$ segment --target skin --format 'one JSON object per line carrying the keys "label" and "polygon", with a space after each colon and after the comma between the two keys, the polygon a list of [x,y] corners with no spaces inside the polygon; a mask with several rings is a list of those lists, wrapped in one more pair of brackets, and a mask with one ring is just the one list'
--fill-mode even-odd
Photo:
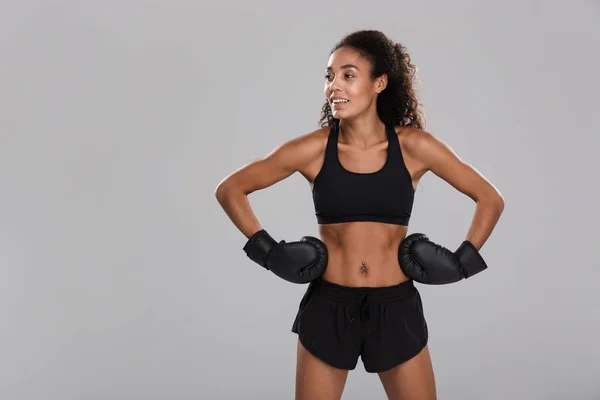
{"label": "skin", "polygon": [[[369,77],[370,63],[351,48],[340,48],[329,57],[325,79],[324,93],[327,100],[334,96],[351,100],[339,108],[330,103],[334,117],[340,120],[340,132],[338,142],[338,157],[343,167],[353,172],[364,173],[374,172],[382,168],[386,160],[387,142],[384,123],[379,119],[376,109],[377,96],[384,90],[388,82],[385,74],[373,80]],[[369,222],[350,222],[319,226],[319,233],[328,250],[329,260],[323,279],[345,286],[356,287],[366,286],[377,287],[394,285],[407,280],[399,265],[397,251],[408,230],[406,226]],[[250,207],[247,197],[250,193],[267,188],[297,172],[304,176],[312,189],[312,184],[323,163],[329,128],[322,128],[287,141],[262,158],[244,166],[223,179],[216,189],[216,197],[236,227],[248,238],[262,228]],[[498,190],[474,168],[459,158],[449,146],[426,131],[397,126],[396,130],[406,166],[411,176],[414,189],[425,173],[430,171],[476,202],[475,213],[466,237],[479,250],[489,237],[503,210],[504,200]],[[418,355],[394,368],[378,374],[389,399],[436,399],[435,379],[428,345]],[[334,368],[316,358],[298,342],[296,382],[296,399],[340,399],[346,382],[348,371]]]}

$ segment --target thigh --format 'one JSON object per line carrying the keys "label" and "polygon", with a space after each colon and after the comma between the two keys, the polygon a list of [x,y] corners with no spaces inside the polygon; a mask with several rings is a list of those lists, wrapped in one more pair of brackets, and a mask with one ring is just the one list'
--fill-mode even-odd
{"label": "thigh", "polygon": [[296,400],[336,400],[340,399],[347,379],[348,370],[334,368],[324,362],[313,355],[298,341],[296,379]]}
{"label": "thigh", "polygon": [[428,346],[425,346],[423,350],[414,357],[403,363],[387,371],[378,374],[389,400],[436,400],[436,392],[434,374]]}

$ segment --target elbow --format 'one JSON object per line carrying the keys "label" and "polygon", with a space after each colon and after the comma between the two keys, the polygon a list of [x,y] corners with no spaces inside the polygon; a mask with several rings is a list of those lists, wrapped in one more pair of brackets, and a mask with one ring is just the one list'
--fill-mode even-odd
{"label": "elbow", "polygon": [[494,208],[499,215],[503,212],[505,204],[505,200],[499,191],[495,190],[492,192],[487,193],[479,198],[478,203],[480,202]]}
{"label": "elbow", "polygon": [[503,209],[504,211],[505,200],[501,193],[500,192],[496,190],[495,202],[499,210],[499,213],[502,213]]}
{"label": "elbow", "polygon": [[217,200],[222,206],[234,195],[242,194],[247,195],[242,190],[229,179],[225,179],[219,183],[215,189],[214,193]]}
{"label": "elbow", "polygon": [[496,192],[494,196],[489,197],[489,202],[496,211],[497,215],[499,216],[503,213],[504,209],[505,203],[504,197],[498,192]]}
{"label": "elbow", "polygon": [[222,204],[224,203],[230,190],[229,185],[226,180],[219,182],[214,192],[216,198],[219,203]]}
{"label": "elbow", "polygon": [[497,199],[496,208],[496,213],[498,217],[499,218],[502,214],[504,210],[504,203],[505,205],[504,199],[501,195],[498,201]]}

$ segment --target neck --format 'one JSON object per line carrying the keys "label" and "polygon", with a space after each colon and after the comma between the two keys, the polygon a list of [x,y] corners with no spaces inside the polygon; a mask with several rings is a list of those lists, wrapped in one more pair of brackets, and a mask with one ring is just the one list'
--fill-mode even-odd
{"label": "neck", "polygon": [[376,119],[363,120],[340,120],[339,131],[339,136],[342,142],[346,144],[355,145],[359,147],[366,148],[387,139],[386,128],[384,123],[377,117]]}

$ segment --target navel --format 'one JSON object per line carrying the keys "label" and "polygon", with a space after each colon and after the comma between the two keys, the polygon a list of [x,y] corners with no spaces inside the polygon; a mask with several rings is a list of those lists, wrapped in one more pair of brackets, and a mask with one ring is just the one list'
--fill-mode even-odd
{"label": "navel", "polygon": [[365,262],[363,260],[361,267],[361,272],[362,274],[366,274],[367,272],[367,267]]}

